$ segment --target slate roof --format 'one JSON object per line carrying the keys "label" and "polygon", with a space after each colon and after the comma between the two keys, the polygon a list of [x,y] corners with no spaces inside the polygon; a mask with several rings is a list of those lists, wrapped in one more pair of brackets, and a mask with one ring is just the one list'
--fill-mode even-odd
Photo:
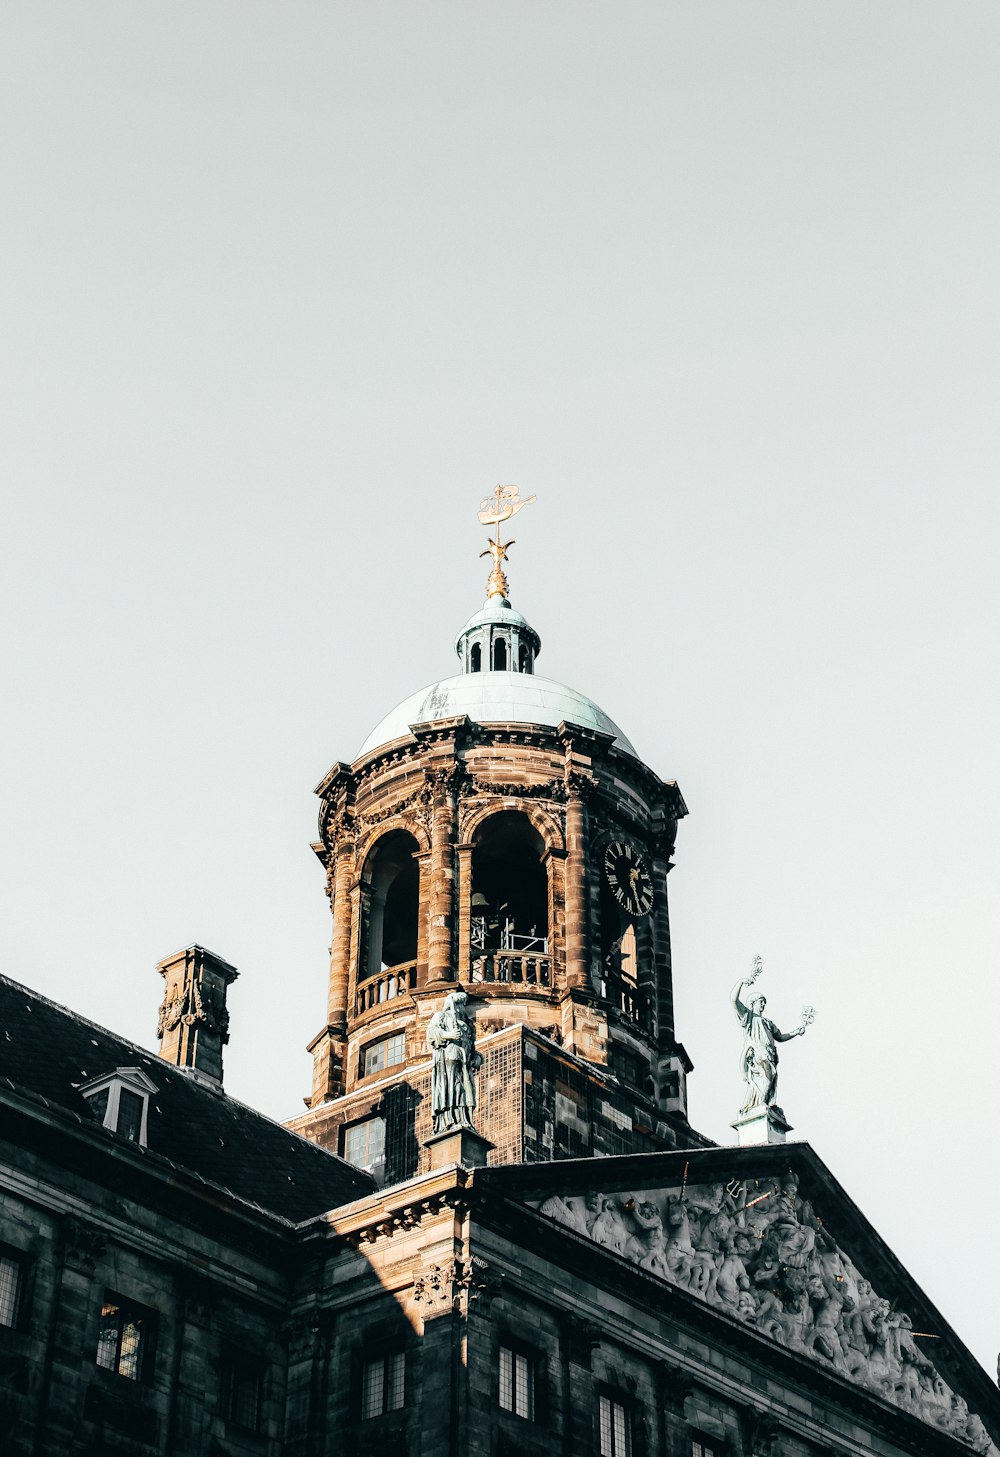
{"label": "slate roof", "polygon": [[158,1091],[149,1098],[147,1149],[125,1144],[130,1156],[169,1163],[229,1191],[239,1199],[296,1223],[365,1196],[375,1188],[370,1176],[219,1090],[206,1085],[152,1053],[7,978],[0,975],[0,1086],[43,1101],[121,1149],[124,1141],[96,1121],[76,1086],[121,1067],[137,1067],[153,1081]]}

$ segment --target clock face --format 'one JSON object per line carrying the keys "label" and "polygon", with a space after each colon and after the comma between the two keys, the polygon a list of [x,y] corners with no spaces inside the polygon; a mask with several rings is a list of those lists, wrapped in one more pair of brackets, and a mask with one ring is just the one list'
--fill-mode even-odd
{"label": "clock face", "polygon": [[644,917],[650,913],[654,900],[652,882],[646,864],[634,846],[629,841],[612,841],[606,849],[604,862],[607,882],[619,905],[632,918]]}

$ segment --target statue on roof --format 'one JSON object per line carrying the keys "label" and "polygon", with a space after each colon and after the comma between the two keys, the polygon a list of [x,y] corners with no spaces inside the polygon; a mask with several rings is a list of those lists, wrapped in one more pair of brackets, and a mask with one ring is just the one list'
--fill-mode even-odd
{"label": "statue on roof", "polygon": [[771,1109],[783,1118],[782,1110],[776,1104],[778,1054],[776,1044],[802,1035],[815,1016],[813,1008],[804,1006],[799,1027],[789,1032],[782,1032],[764,1013],[766,998],[761,995],[743,1000],[744,988],[754,984],[763,970],[762,957],[755,956],[750,974],[739,981],[733,991],[731,1000],[744,1033],[741,1060],[741,1069],[746,1089],[746,1097],[740,1112],[744,1114],[761,1107]]}
{"label": "statue on roof", "polygon": [[476,1105],[475,1074],[482,1064],[482,1056],[476,1051],[473,1025],[465,1010],[467,999],[466,991],[458,990],[446,996],[443,1007],[431,1017],[427,1032],[427,1043],[432,1055],[431,1100],[434,1134],[463,1129],[473,1130],[472,1118]]}

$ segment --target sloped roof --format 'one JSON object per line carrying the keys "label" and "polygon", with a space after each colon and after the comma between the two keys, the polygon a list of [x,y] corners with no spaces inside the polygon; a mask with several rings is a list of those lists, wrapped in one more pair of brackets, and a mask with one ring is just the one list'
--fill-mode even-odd
{"label": "sloped roof", "polygon": [[[215,1088],[208,1086],[152,1053],[7,978],[0,976],[0,1085],[43,1102],[139,1159],[168,1161],[177,1168],[219,1186],[243,1201],[296,1223],[368,1194],[374,1187],[371,1177]],[[138,1067],[158,1088],[149,1100],[147,1148],[128,1143],[97,1123],[77,1087],[118,1067]]]}

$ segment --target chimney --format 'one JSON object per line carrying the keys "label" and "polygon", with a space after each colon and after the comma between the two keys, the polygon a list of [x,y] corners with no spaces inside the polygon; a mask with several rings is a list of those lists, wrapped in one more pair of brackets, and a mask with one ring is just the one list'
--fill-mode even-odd
{"label": "chimney", "polygon": [[199,945],[193,945],[161,961],[156,968],[164,978],[164,996],[160,1007],[157,1032],[160,1040],[159,1056],[178,1066],[189,1069],[222,1087],[222,1048],[228,1041],[229,1014],[226,1003],[228,988],[238,975],[237,970],[222,959]]}

